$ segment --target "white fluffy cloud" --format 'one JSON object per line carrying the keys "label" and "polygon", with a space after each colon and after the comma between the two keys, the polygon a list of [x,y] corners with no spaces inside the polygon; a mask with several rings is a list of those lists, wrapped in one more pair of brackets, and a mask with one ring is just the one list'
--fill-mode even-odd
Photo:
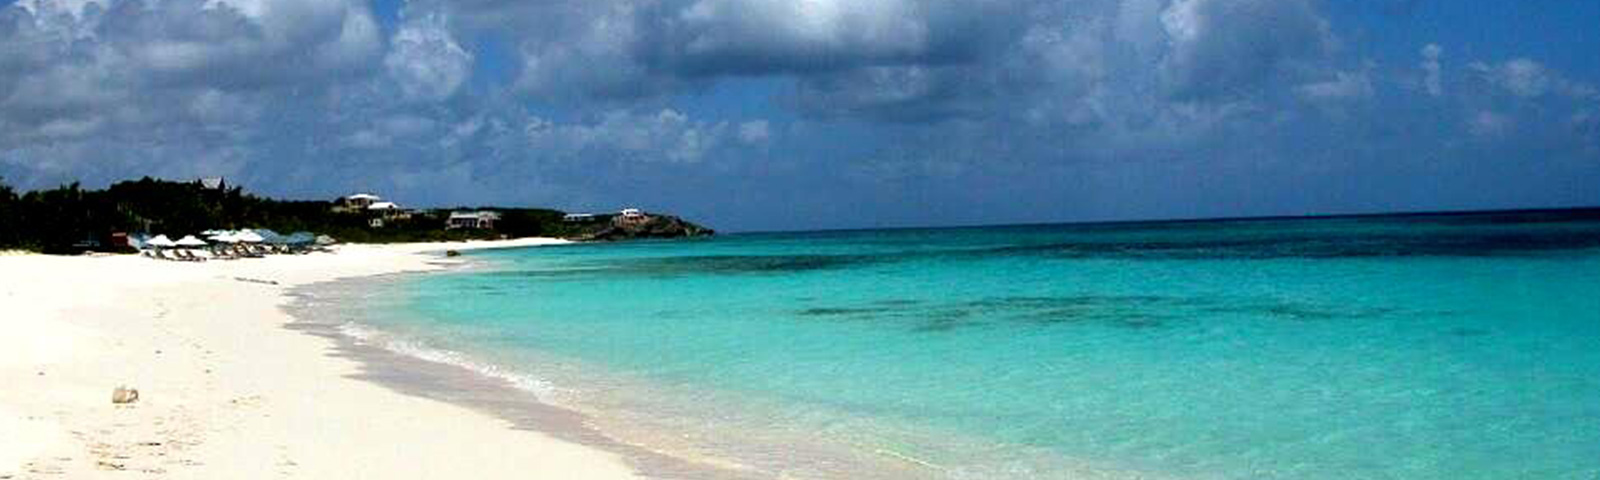
{"label": "white fluffy cloud", "polygon": [[392,38],[389,52],[383,63],[408,99],[441,100],[451,97],[467,79],[471,71],[474,56],[459,45],[443,20],[437,15],[428,15],[421,18],[407,21],[401,25]]}
{"label": "white fluffy cloud", "polygon": [[133,1],[111,4],[37,0],[0,11],[0,20],[15,28],[0,29],[0,51],[20,53],[0,61],[20,68],[0,70],[0,106],[20,107],[3,109],[2,119],[22,123],[42,109],[61,115],[107,116],[122,107],[142,107],[152,115],[139,117],[154,120],[183,111],[165,106],[187,103],[203,95],[248,94],[266,89],[308,87],[316,88],[366,69],[381,47],[376,24],[364,6],[352,1],[284,1],[265,6],[250,4],[235,6],[239,0],[205,2],[178,0],[150,3]]}
{"label": "white fluffy cloud", "polygon": [[180,151],[183,165],[237,169],[254,149],[243,143],[258,141],[252,134],[272,103],[326,90],[364,77],[383,48],[377,25],[365,3],[352,0],[287,0],[267,3],[238,0],[126,0],[31,0],[0,8],[0,154],[15,162],[25,159],[35,172],[66,171],[93,178],[95,172],[157,172],[170,170],[179,159],[167,156]]}
{"label": "white fluffy cloud", "polygon": [[956,57],[971,55],[990,32],[962,27],[974,19],[995,13],[989,3],[958,0],[886,0],[867,2],[847,0],[698,0],[653,22],[653,27],[644,33],[651,38],[640,52],[646,61],[692,75],[765,73],[793,71],[825,71],[858,66],[921,63],[945,56]]}

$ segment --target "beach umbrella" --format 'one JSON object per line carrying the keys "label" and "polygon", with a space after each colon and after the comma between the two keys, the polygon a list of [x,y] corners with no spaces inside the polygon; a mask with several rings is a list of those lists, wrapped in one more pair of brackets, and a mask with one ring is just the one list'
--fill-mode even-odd
{"label": "beach umbrella", "polygon": [[179,240],[174,242],[176,246],[187,247],[191,248],[208,246],[206,242],[197,238],[192,235],[188,235]]}
{"label": "beach umbrella", "polygon": [[264,241],[264,238],[260,235],[250,230],[243,230],[235,235],[236,241],[247,243],[260,243]]}
{"label": "beach umbrella", "polygon": [[254,232],[263,238],[262,242],[273,245],[282,245],[287,243],[285,236],[269,229],[255,229]]}
{"label": "beach umbrella", "polygon": [[236,237],[232,233],[223,231],[219,233],[213,234],[208,237],[209,241],[224,243],[237,243],[238,241]]}
{"label": "beach umbrella", "polygon": [[162,248],[171,248],[176,246],[176,243],[164,234],[155,237],[144,243],[147,245]]}
{"label": "beach umbrella", "polygon": [[302,232],[296,232],[288,236],[285,240],[287,244],[294,245],[306,245],[315,242],[316,236],[309,232],[300,231]]}

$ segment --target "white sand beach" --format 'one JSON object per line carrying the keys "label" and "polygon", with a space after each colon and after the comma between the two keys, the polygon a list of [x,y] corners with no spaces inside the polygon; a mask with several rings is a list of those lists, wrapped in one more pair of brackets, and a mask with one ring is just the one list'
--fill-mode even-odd
{"label": "white sand beach", "polygon": [[[511,427],[505,421],[463,407],[397,393],[379,385],[351,378],[361,367],[353,360],[331,356],[333,341],[284,328],[292,319],[280,309],[291,287],[336,278],[438,268],[444,259],[427,251],[549,244],[549,238],[496,242],[339,247],[339,252],[200,263],[159,261],[131,256],[75,257],[0,254],[0,479],[73,478],[247,479],[252,478],[473,478],[633,478],[636,474],[615,454]],[[138,402],[113,406],[111,393],[119,384],[138,389]]]}

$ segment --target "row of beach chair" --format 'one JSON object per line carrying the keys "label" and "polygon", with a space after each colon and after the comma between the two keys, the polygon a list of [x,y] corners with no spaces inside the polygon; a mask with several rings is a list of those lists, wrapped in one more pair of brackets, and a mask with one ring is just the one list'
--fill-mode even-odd
{"label": "row of beach chair", "polygon": [[330,252],[326,247],[297,247],[262,245],[251,245],[237,244],[232,245],[213,247],[208,254],[203,255],[191,249],[161,249],[153,248],[142,251],[141,256],[160,260],[202,262],[209,259],[226,260],[232,260],[244,258],[262,258],[269,254],[294,254],[301,255],[316,252]]}
{"label": "row of beach chair", "polygon": [[190,250],[180,249],[169,250],[153,249],[143,251],[142,255],[146,257],[160,260],[177,261],[202,262],[207,261],[206,257],[201,256]]}

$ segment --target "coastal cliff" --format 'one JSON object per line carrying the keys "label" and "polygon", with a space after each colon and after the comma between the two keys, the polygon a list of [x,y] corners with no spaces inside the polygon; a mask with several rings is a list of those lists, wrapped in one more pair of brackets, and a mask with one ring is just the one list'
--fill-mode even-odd
{"label": "coastal cliff", "polygon": [[675,215],[651,214],[635,218],[616,216],[595,221],[580,226],[578,233],[568,238],[579,241],[615,241],[635,239],[650,239],[710,236],[715,234],[714,230],[685,220]]}

